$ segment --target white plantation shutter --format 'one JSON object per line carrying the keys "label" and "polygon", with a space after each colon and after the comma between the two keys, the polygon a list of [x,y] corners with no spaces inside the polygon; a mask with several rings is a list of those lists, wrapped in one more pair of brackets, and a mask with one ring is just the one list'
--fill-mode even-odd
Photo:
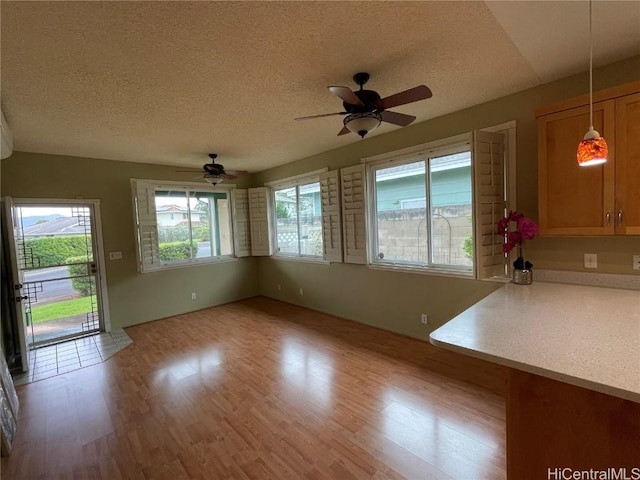
{"label": "white plantation shutter", "polygon": [[322,203],[322,223],[323,245],[323,260],[331,262],[342,262],[342,243],[341,238],[342,230],[341,226],[339,176],[338,171],[334,170],[320,175],[320,184]]}
{"label": "white plantation shutter", "polygon": [[267,187],[249,188],[248,191],[249,213],[250,222],[251,256],[267,256],[271,255],[270,240],[269,215],[269,190]]}
{"label": "white plantation shutter", "polygon": [[132,179],[131,181],[135,215],[134,219],[136,231],[137,247],[138,272],[144,272],[152,271],[161,268],[159,252],[156,214],[155,205],[155,191],[154,184],[148,181]]}
{"label": "white plantation shutter", "polygon": [[475,256],[476,278],[483,279],[505,275],[506,258],[502,251],[503,237],[497,233],[497,221],[506,214],[505,185],[505,165],[504,140],[501,134],[483,131],[475,131],[473,137],[473,151],[474,187],[475,235],[474,244]]}
{"label": "white plantation shutter", "polygon": [[234,189],[232,193],[233,197],[234,213],[234,227],[235,249],[235,255],[238,257],[245,257],[251,255],[251,245],[248,191],[245,189]]}
{"label": "white plantation shutter", "polygon": [[349,263],[366,264],[367,259],[366,250],[365,193],[365,166],[363,164],[341,169],[342,213],[344,241],[344,262]]}

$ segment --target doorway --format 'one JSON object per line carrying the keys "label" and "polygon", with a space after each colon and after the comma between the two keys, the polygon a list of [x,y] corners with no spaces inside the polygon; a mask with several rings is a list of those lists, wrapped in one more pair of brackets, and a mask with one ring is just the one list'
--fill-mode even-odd
{"label": "doorway", "polygon": [[[108,330],[108,315],[98,200],[44,200],[4,199],[6,220],[5,237],[9,246],[18,328],[25,351],[82,336]],[[22,363],[24,368],[26,363],[24,357]]]}

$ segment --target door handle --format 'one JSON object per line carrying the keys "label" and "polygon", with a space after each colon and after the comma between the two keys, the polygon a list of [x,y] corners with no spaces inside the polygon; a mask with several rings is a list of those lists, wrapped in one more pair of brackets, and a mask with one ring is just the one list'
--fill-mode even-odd
{"label": "door handle", "polygon": [[19,303],[23,300],[27,300],[29,297],[26,295],[22,296],[19,296],[15,297],[15,301],[18,303]]}
{"label": "door handle", "polygon": [[619,225],[622,225],[623,221],[623,211],[621,210],[619,210],[617,216],[618,214],[618,221]]}

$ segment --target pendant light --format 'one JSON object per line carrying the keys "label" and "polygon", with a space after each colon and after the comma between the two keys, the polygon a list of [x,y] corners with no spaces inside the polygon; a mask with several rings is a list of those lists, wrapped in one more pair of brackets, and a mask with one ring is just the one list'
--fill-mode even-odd
{"label": "pendant light", "polygon": [[589,0],[589,31],[590,53],[589,78],[590,84],[590,95],[589,99],[590,113],[590,128],[578,146],[577,155],[577,161],[579,166],[590,166],[602,164],[607,161],[608,151],[608,147],[606,141],[593,127],[593,52],[592,29],[592,0]]}

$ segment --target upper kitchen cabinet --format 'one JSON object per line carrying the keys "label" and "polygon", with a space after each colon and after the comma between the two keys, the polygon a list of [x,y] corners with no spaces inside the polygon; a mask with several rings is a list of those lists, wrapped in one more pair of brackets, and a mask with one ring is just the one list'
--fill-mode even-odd
{"label": "upper kitchen cabinet", "polygon": [[576,162],[576,150],[589,126],[589,95],[540,108],[536,112],[538,123],[538,198],[540,234],[555,236],[640,235],[640,81],[594,93],[593,119],[595,128],[607,141],[609,148],[608,161],[602,165],[581,168]]}
{"label": "upper kitchen cabinet", "polygon": [[616,220],[615,229],[616,233],[631,235],[640,235],[640,92],[617,99],[615,107],[615,140],[616,144],[615,189]]}

